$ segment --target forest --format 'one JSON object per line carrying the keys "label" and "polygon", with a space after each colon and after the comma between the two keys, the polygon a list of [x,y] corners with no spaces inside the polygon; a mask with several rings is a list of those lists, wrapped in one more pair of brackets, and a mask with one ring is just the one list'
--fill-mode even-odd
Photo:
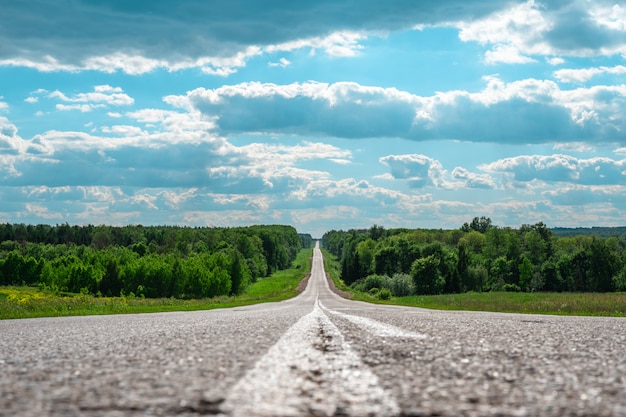
{"label": "forest", "polygon": [[620,228],[612,237],[607,229],[603,229],[602,237],[589,232],[578,234],[562,230],[559,237],[542,222],[513,228],[494,226],[488,217],[477,217],[455,230],[388,229],[375,225],[368,230],[330,231],[322,237],[322,246],[338,258],[341,264],[341,279],[355,289],[382,295],[380,297],[492,291],[557,292],[610,292],[626,290],[626,240]]}
{"label": "forest", "polygon": [[55,291],[110,296],[129,295],[143,297],[203,298],[239,294],[251,283],[276,271],[289,267],[302,247],[311,247],[313,241],[310,235],[299,234],[292,226],[273,225],[230,228],[199,228],[168,226],[149,226],[135,225],[120,227],[109,226],[29,225],[0,223],[0,285],[35,285]]}

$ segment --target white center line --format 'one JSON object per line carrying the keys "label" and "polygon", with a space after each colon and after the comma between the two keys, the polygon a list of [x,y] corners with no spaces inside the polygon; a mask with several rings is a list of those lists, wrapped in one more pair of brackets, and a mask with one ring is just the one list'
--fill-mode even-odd
{"label": "white center line", "polygon": [[405,330],[395,326],[377,321],[369,318],[347,314],[334,310],[328,309],[322,305],[321,301],[318,302],[321,308],[325,311],[350,321],[366,331],[376,336],[382,337],[406,338],[419,340],[427,338],[428,336],[424,334]]}
{"label": "white center line", "polygon": [[399,408],[392,395],[381,387],[377,376],[363,364],[357,354],[344,339],[338,328],[332,323],[316,302],[313,311],[296,322],[281,338],[232,389],[221,408],[225,412],[235,417],[244,416],[303,416],[307,415],[326,416],[340,415],[353,416],[393,416],[399,414]]}

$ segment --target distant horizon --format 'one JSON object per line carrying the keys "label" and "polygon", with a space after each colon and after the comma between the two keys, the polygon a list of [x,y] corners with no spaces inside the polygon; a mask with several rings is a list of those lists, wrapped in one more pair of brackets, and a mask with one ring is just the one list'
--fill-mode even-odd
{"label": "distant horizon", "polygon": [[470,221],[478,212],[504,228],[540,222],[568,227],[617,227],[626,223],[626,6],[603,0],[562,2],[549,0],[467,2],[459,0],[428,2],[354,0],[280,3],[247,0],[111,1],[96,4],[83,0],[59,0],[52,6],[15,1],[3,3],[0,60],[0,223],[138,224],[235,227],[256,224],[288,224],[319,237],[327,230],[347,230],[375,224],[398,227],[438,229]]}
{"label": "distant horizon", "polygon": [[[242,228],[258,226],[286,226],[295,227],[297,234],[310,236],[314,240],[321,240],[324,234],[333,231],[346,232],[351,230],[362,231],[367,231],[375,226],[381,227],[385,230],[405,229],[410,230],[441,230],[445,231],[460,230],[463,225],[453,228],[435,228],[413,227],[405,227],[401,226],[395,227],[387,227],[375,224],[367,227],[359,227],[343,229],[342,228],[326,230],[322,235],[317,236],[309,232],[299,230],[294,225],[277,223],[222,226],[196,226],[169,224],[145,224],[137,223],[120,225],[104,224],[92,224],[90,223],[84,224],[56,223],[58,224],[42,223],[35,224],[29,223],[9,223],[3,222],[2,224],[32,226],[43,225],[53,227],[58,227],[66,224],[71,227],[86,227],[90,226],[97,227],[111,227],[115,228],[134,227],[153,227],[157,228],[162,227],[187,228]],[[615,229],[626,229],[626,225],[620,226],[593,226],[587,227],[581,226],[573,227],[555,226],[545,225],[550,230],[585,230],[604,229],[608,230]],[[536,223],[524,223],[517,226],[503,226],[496,224],[492,224],[493,227],[500,228],[509,228],[515,230],[520,228],[525,225],[535,225]]]}

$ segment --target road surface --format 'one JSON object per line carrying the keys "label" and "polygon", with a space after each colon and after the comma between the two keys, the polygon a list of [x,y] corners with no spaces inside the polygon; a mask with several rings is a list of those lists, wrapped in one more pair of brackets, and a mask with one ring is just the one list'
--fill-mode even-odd
{"label": "road surface", "polygon": [[0,321],[0,416],[197,416],[202,415],[255,416],[626,416],[626,320],[610,318],[564,317],[438,311],[374,305],[345,300],[330,291],[324,276],[321,252],[315,248],[311,280],[303,294],[289,301],[230,309],[199,312],[13,320]]}

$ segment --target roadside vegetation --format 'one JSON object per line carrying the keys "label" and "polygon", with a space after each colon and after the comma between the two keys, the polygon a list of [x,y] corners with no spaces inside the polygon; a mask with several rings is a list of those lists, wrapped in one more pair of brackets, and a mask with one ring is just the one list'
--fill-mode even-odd
{"label": "roadside vegetation", "polygon": [[[296,295],[298,284],[310,270],[312,239],[310,235],[298,234],[292,226],[256,226],[236,228],[198,228],[159,226],[36,226],[0,224],[0,319],[9,318],[210,309],[286,299]],[[477,217],[457,230],[387,229],[374,225],[371,229],[327,232],[322,239],[325,267],[336,288],[357,300],[439,309],[470,310],[549,314],[626,316],[626,236],[621,229],[583,229],[565,229],[554,232],[542,223],[523,225],[519,229],[494,227],[489,218]]]}
{"label": "roadside vegetation", "polygon": [[0,287],[0,319],[89,315],[120,314],[203,310],[241,306],[263,302],[279,301],[291,298],[297,294],[297,286],[310,271],[311,265],[312,249],[308,248],[300,251],[289,269],[277,271],[268,277],[262,278],[251,284],[240,295],[220,296],[211,298],[193,299],[159,298],[147,298],[133,294],[126,296],[113,297],[95,296],[90,294],[59,292],[44,287],[10,286]]}
{"label": "roadside vegetation", "polygon": [[341,267],[341,280],[361,292],[386,288],[395,296],[452,294],[470,292],[618,292],[626,290],[626,238],[622,236],[601,237],[592,235],[580,235],[572,237],[556,237],[545,224],[523,225],[518,229],[492,226],[490,218],[477,218],[456,230],[390,229],[374,226],[368,230],[330,231],[323,236],[322,245],[339,260]]}
{"label": "roadside vegetation", "polygon": [[140,225],[121,227],[99,226],[39,225],[35,226],[0,224],[0,285],[35,286],[55,292],[65,292],[110,297],[131,297],[187,299],[239,295],[252,283],[277,271],[288,268],[303,247],[311,247],[312,241],[310,235],[299,235],[293,227],[276,225],[233,228],[199,228],[159,226],[145,227]]}
{"label": "roadside vegetation", "polygon": [[626,292],[612,293],[557,293],[537,292],[533,293],[511,292],[469,292],[461,294],[452,294],[409,296],[393,296],[390,290],[381,290],[375,287],[369,291],[360,291],[358,285],[350,287],[346,285],[340,277],[341,266],[336,257],[324,250],[324,260],[326,269],[335,283],[336,287],[353,295],[352,299],[374,303],[399,305],[440,310],[480,311],[531,314],[626,317]]}
{"label": "roadside vegetation", "polygon": [[334,270],[331,274],[338,284],[354,294],[354,298],[372,302],[389,303],[438,309],[471,310],[552,314],[626,316],[626,239],[620,228],[613,237],[604,228],[602,237],[592,234],[556,235],[542,223],[522,226],[516,229],[492,226],[490,218],[477,218],[456,230],[433,230],[385,229],[376,225],[368,230],[330,231],[323,236],[322,243],[328,257],[333,256],[327,262]]}

